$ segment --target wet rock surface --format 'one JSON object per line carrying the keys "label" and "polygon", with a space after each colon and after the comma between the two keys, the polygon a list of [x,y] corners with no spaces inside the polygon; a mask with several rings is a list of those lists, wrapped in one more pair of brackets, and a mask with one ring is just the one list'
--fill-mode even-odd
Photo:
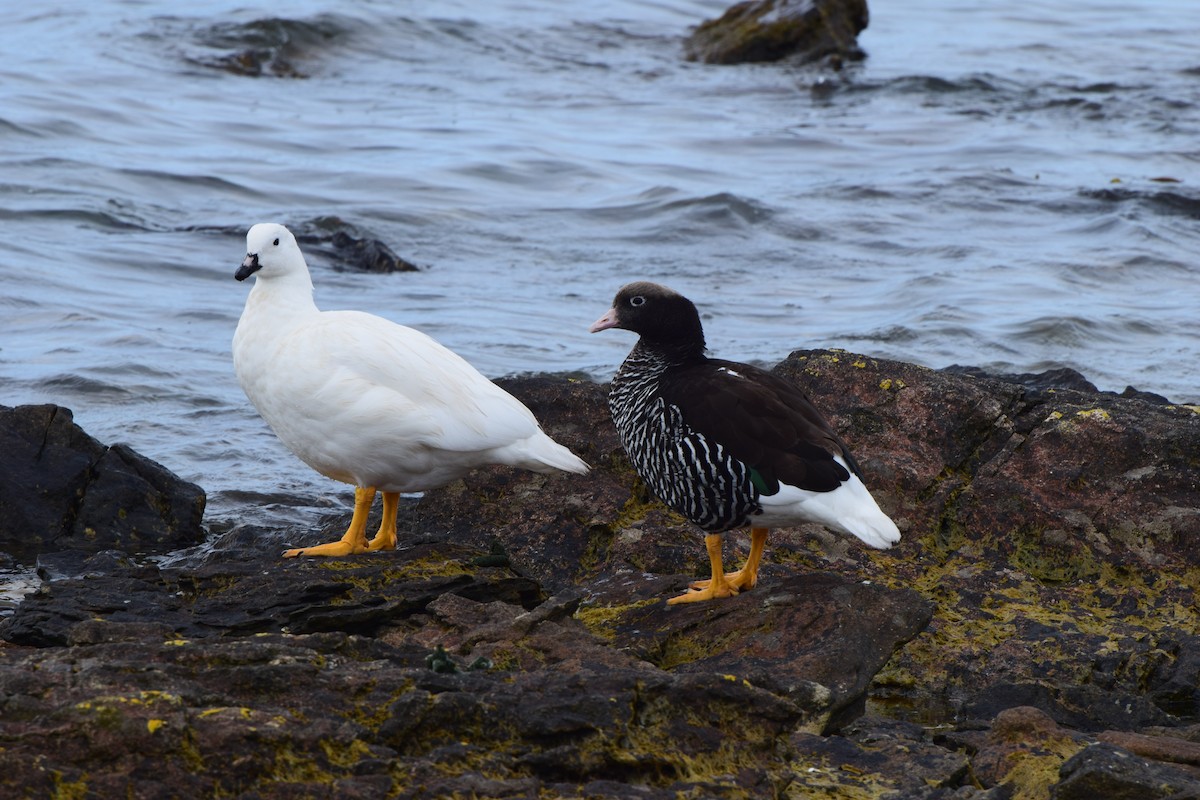
{"label": "wet rock surface", "polygon": [[288,79],[306,79],[320,63],[322,53],[347,35],[348,31],[343,20],[332,15],[319,15],[311,20],[294,20],[282,18],[264,18],[242,23],[223,22],[187,32],[198,51],[188,58],[196,65],[246,77]]}
{"label": "wet rock surface", "polygon": [[[668,608],[663,601],[708,569],[700,534],[647,496],[627,464],[608,420],[603,386],[560,378],[514,379],[504,385],[532,408],[549,432],[595,466],[589,477],[482,470],[403,509],[399,551],[347,559],[283,561],[280,550],[340,535],[345,519],[319,520],[304,534],[244,527],[160,559],[124,541],[99,549],[45,553],[38,566],[45,583],[0,625],[0,791],[30,796],[493,797],[760,797],[1035,798],[1196,796],[1200,788],[1200,640],[1194,592],[1198,579],[1200,413],[1151,398],[1095,393],[1073,376],[1027,376],[1016,382],[825,351],[796,351],[776,369],[806,388],[851,444],[882,507],[897,520],[906,538],[891,551],[873,551],[814,526],[772,532],[757,588],[723,602]],[[745,557],[745,537],[726,536],[726,562]]]}
{"label": "wet rock surface", "polygon": [[338,272],[348,270],[376,273],[418,271],[419,267],[397,255],[385,242],[361,230],[356,226],[337,217],[319,217],[300,224],[296,231],[297,241],[305,245],[306,252],[326,258]]}
{"label": "wet rock surface", "polygon": [[749,0],[730,7],[721,17],[703,22],[685,39],[685,53],[689,60],[720,64],[775,61],[791,56],[807,62],[827,58],[837,67],[846,59],[856,60],[864,57],[855,38],[867,27],[869,16],[866,0]]}
{"label": "wet rock surface", "polygon": [[200,542],[205,535],[201,524],[205,501],[203,490],[176,477],[168,469],[120,444],[105,447],[75,424],[70,410],[54,405],[0,407],[0,550],[25,561],[38,554],[69,550],[97,551],[114,548],[143,553],[164,553]]}

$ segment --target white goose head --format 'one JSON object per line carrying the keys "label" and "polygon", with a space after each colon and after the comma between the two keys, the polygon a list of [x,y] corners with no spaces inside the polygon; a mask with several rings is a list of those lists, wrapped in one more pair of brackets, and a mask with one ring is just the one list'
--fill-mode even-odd
{"label": "white goose head", "polygon": [[307,275],[308,269],[306,263],[294,236],[285,226],[275,223],[259,223],[251,227],[247,234],[247,254],[241,265],[235,274],[235,278],[241,281],[253,274],[257,274],[260,280],[290,276]]}

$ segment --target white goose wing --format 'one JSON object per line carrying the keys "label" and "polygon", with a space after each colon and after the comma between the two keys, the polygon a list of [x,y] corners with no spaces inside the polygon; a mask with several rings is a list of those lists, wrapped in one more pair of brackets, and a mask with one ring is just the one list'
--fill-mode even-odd
{"label": "white goose wing", "polygon": [[536,434],[540,429],[536,419],[525,406],[481,374],[464,359],[425,334],[369,314],[353,311],[326,312],[302,333],[306,342],[301,349],[321,353],[317,361],[328,371],[326,384],[318,389],[319,405],[346,403],[356,406],[364,422],[379,432],[401,427],[404,438],[414,438],[427,447],[462,452],[490,450]]}

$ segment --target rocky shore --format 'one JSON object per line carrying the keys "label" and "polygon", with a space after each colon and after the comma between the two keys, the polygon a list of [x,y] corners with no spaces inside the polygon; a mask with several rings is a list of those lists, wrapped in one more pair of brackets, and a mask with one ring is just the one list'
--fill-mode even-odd
{"label": "rocky shore", "polygon": [[[476,473],[405,508],[398,551],[346,559],[282,561],[280,550],[340,535],[347,519],[319,519],[305,533],[240,526],[201,544],[203,493],[125,447],[98,444],[56,407],[0,409],[0,551],[38,565],[45,582],[0,623],[0,795],[13,797],[792,798],[1200,798],[1200,547],[1200,412],[1150,396],[1100,393],[1075,374],[990,378],[968,370],[934,370],[837,351],[797,351],[775,369],[805,388],[854,448],[874,493],[905,534],[893,551],[872,551],[817,527],[773,532],[758,588],[726,601],[668,608],[663,601],[708,566],[700,535],[646,495],[624,459],[605,407],[605,386],[552,377],[505,380],[554,436],[595,466],[590,476],[544,476],[497,468]],[[744,557],[745,537],[727,536],[727,560]]]}

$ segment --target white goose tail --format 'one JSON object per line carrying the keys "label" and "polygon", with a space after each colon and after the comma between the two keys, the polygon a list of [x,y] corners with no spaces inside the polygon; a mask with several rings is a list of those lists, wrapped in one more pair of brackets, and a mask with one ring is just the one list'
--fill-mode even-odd
{"label": "white goose tail", "polygon": [[564,446],[556,442],[543,432],[539,431],[535,434],[496,451],[500,462],[509,464],[540,473],[548,473],[558,470],[582,475],[589,471],[589,465]]}
{"label": "white goose tail", "polygon": [[862,481],[851,472],[849,480],[833,491],[815,492],[784,485],[777,494],[759,498],[764,510],[762,517],[753,519],[753,524],[769,527],[793,525],[805,522],[816,522],[843,533],[855,536],[871,547],[885,550],[900,541],[901,535],[896,525],[880,508]]}

